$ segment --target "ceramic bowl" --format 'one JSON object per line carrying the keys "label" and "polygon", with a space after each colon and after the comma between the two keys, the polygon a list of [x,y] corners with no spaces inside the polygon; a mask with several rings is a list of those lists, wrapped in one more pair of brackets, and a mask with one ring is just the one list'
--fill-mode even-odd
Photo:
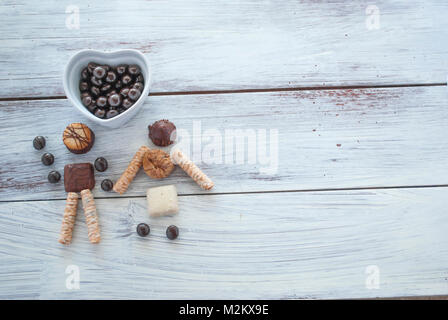
{"label": "ceramic bowl", "polygon": [[[108,127],[113,128],[119,127],[127,122],[136,115],[143,105],[145,100],[148,96],[151,83],[149,63],[144,55],[140,51],[129,49],[110,52],[105,52],[93,50],[84,50],[80,51],[71,57],[65,69],[63,82],[65,94],[77,110],[90,120],[95,123]],[[115,66],[121,64],[135,64],[139,66],[145,81],[144,85],[144,89],[140,97],[129,109],[113,118],[109,119],[101,119],[90,113],[82,103],[80,96],[79,83],[81,70],[90,62],[95,62]]]}

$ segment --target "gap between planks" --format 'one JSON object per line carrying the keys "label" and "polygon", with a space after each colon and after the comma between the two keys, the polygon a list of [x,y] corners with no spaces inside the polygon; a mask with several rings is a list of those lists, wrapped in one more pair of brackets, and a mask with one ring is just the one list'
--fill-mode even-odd
{"label": "gap between planks", "polygon": [[[332,90],[366,89],[395,88],[418,87],[448,86],[446,82],[444,83],[431,83],[409,84],[400,84],[378,85],[359,85],[337,86],[321,86],[299,87],[272,88],[250,89],[216,90],[181,91],[151,92],[147,96],[164,96],[187,95],[197,95],[220,94],[258,93],[275,92],[309,91]],[[68,98],[65,96],[42,96],[38,97],[18,97],[0,98],[0,102],[17,101],[29,101],[52,100],[62,100]]]}
{"label": "gap between planks", "polygon": [[[233,195],[256,194],[264,194],[287,193],[295,193],[318,192],[330,192],[351,191],[374,190],[404,189],[412,189],[435,188],[444,188],[448,187],[448,184],[438,184],[436,185],[414,185],[392,186],[364,187],[331,188],[300,189],[283,190],[261,191],[252,191],[230,192],[208,193],[189,193],[179,194],[178,197],[195,196],[210,196]],[[29,200],[25,199],[15,200],[0,200],[0,203],[8,203],[31,202],[54,201],[63,201],[67,198],[50,198],[48,199],[33,199]],[[95,197],[95,199],[131,199],[146,198],[145,194],[140,196],[132,196],[110,197]]]}

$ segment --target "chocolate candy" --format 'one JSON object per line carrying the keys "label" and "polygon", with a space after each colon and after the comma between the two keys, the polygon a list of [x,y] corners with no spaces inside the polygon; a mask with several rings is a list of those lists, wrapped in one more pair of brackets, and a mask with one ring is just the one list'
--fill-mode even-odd
{"label": "chocolate candy", "polygon": [[144,237],[146,237],[150,232],[150,226],[145,223],[140,223],[139,225],[138,223],[136,230],[139,236]]}
{"label": "chocolate candy", "polygon": [[57,171],[52,171],[48,174],[48,178],[47,176],[49,182],[52,183],[56,183],[60,181],[61,177],[60,173]]}
{"label": "chocolate candy", "polygon": [[106,82],[110,83],[114,83],[116,81],[117,77],[116,73],[112,71],[109,71],[107,74],[106,78]]}
{"label": "chocolate candy", "polygon": [[[114,117],[130,108],[141,96],[144,89],[144,78],[138,65],[132,65],[122,64],[115,67],[104,65],[95,62],[91,62],[85,67],[81,71],[79,87],[82,104],[93,114],[99,118],[105,119],[109,119]],[[107,98],[106,102],[103,97]],[[125,98],[129,99],[124,102]]]}
{"label": "chocolate candy", "polygon": [[136,76],[140,74],[140,68],[136,65],[131,65],[128,67],[128,71],[131,76]]}
{"label": "chocolate candy", "polygon": [[89,76],[89,72],[87,67],[83,69],[82,68],[81,75],[81,79],[84,80],[88,80]]}
{"label": "chocolate candy", "polygon": [[73,123],[67,126],[63,134],[63,141],[65,145],[69,151],[76,154],[80,154],[87,153],[92,147],[94,143],[95,136],[92,130],[84,124],[80,123]]}
{"label": "chocolate candy", "polygon": [[133,101],[131,99],[125,98],[124,100],[123,98],[122,106],[124,109],[128,109],[129,108],[133,105]]}
{"label": "chocolate candy", "polygon": [[84,92],[89,90],[89,86],[88,82],[84,81],[83,81],[81,82],[80,83],[79,88],[81,92]]}
{"label": "chocolate candy", "polygon": [[116,109],[109,109],[111,110],[107,111],[106,116],[105,115],[106,119],[108,119],[112,118],[118,115],[119,113],[120,112]]}
{"label": "chocolate candy", "polygon": [[100,172],[102,172],[106,171],[108,167],[108,163],[106,159],[103,157],[99,157],[95,160],[94,165],[96,170]]}
{"label": "chocolate candy", "polygon": [[141,93],[138,89],[134,88],[131,88],[128,93],[128,95],[130,99],[135,101],[140,97]]}
{"label": "chocolate candy", "polygon": [[92,86],[90,90],[91,94],[96,97],[100,95],[101,93],[101,91],[99,87],[93,86]]}
{"label": "chocolate candy", "polygon": [[176,137],[175,132],[176,128],[174,124],[168,120],[160,120],[155,122],[152,126],[148,126],[149,133],[149,137],[155,145],[160,146],[166,146],[170,145],[175,141]]}
{"label": "chocolate candy", "polygon": [[132,79],[133,78],[129,75],[125,74],[124,76],[123,74],[122,80],[121,80],[123,84],[123,85],[127,85],[131,83]]}
{"label": "chocolate candy", "polygon": [[102,80],[97,78],[94,76],[92,76],[90,80],[92,84],[98,87],[101,87],[102,86],[103,82]]}
{"label": "chocolate candy", "polygon": [[97,79],[102,79],[106,74],[106,69],[101,66],[96,67],[93,71],[93,76]]}
{"label": "chocolate candy", "polygon": [[36,150],[40,150],[44,148],[46,144],[46,141],[44,137],[42,136],[36,136],[33,140],[33,146]]}
{"label": "chocolate candy", "polygon": [[91,163],[79,163],[75,164],[69,164],[64,167],[64,184],[66,192],[79,192],[83,190],[89,189],[90,190],[94,188],[95,184],[94,173],[94,169]]}
{"label": "chocolate candy", "polygon": [[173,240],[177,238],[179,234],[179,230],[177,226],[173,225],[170,225],[166,230],[166,235],[168,239]]}
{"label": "chocolate candy", "polygon": [[107,98],[103,96],[102,96],[98,97],[98,98],[96,102],[96,105],[99,107],[105,107],[107,104]]}
{"label": "chocolate candy", "polygon": [[121,105],[122,101],[122,99],[120,95],[118,94],[113,94],[108,98],[108,102],[111,107],[117,107]]}
{"label": "chocolate candy", "polygon": [[113,182],[109,179],[105,179],[101,182],[101,186],[102,190],[106,191],[107,192],[112,190],[113,188]]}
{"label": "chocolate candy", "polygon": [[118,67],[117,65],[116,71],[118,75],[122,75],[126,72],[127,66],[128,65],[119,65]]}
{"label": "chocolate candy", "polygon": [[95,109],[94,114],[96,117],[100,118],[104,118],[106,113],[105,109],[100,108],[96,108],[98,109]]}
{"label": "chocolate candy", "polygon": [[137,82],[133,85],[133,89],[134,88],[140,91],[141,92],[143,91],[144,85],[142,82]]}
{"label": "chocolate candy", "polygon": [[54,156],[50,153],[44,153],[41,158],[41,160],[44,165],[48,166],[54,163]]}

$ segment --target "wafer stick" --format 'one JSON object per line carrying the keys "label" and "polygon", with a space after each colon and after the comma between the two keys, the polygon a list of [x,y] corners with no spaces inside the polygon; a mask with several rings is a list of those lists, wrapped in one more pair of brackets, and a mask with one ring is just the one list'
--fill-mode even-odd
{"label": "wafer stick", "polygon": [[204,190],[209,190],[213,188],[214,184],[211,179],[206,176],[188,157],[178,150],[174,150],[171,155],[174,161]]}
{"label": "wafer stick", "polygon": [[69,192],[67,197],[61,229],[61,230],[58,242],[65,245],[70,245],[72,238],[72,234],[75,222],[77,211],[78,198],[78,194],[74,192]]}
{"label": "wafer stick", "polygon": [[142,165],[143,161],[143,157],[146,152],[150,150],[148,147],[142,145],[133,157],[130,163],[127,168],[115,184],[113,190],[118,193],[121,194],[125,193],[138,171]]}
{"label": "wafer stick", "polygon": [[81,195],[86,222],[88,230],[88,236],[91,243],[99,243],[101,239],[100,232],[94,199],[93,195],[89,189],[81,190]]}

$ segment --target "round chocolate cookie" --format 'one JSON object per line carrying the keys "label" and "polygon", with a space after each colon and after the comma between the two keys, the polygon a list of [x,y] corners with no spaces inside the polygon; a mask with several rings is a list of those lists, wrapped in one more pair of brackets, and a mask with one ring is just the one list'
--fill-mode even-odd
{"label": "round chocolate cookie", "polygon": [[149,137],[155,145],[164,147],[170,145],[175,141],[176,137],[176,128],[174,124],[168,120],[158,120],[152,125],[148,126],[149,133]]}
{"label": "round chocolate cookie", "polygon": [[93,132],[87,125],[80,123],[72,123],[64,129],[63,137],[63,141],[68,150],[73,153],[78,154],[83,154],[88,152],[92,147],[94,143],[95,137]]}

